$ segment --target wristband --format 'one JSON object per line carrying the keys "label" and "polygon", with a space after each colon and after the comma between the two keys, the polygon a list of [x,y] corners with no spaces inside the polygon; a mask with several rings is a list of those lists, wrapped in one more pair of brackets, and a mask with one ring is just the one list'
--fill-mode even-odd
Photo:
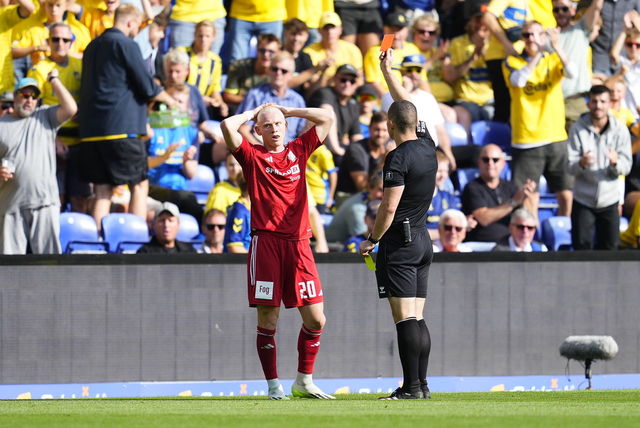
{"label": "wristband", "polygon": [[47,77],[47,81],[50,82],[54,79],[58,78],[60,76],[49,76],[51,77]]}
{"label": "wristband", "polygon": [[367,238],[368,241],[375,245],[376,244],[379,242],[379,239],[377,240],[373,238],[371,234],[369,234],[369,236]]}

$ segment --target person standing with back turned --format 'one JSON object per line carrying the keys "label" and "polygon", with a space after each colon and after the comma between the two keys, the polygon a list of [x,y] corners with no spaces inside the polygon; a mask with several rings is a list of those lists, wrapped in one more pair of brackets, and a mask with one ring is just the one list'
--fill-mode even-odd
{"label": "person standing with back turned", "polygon": [[[313,383],[312,375],[315,359],[319,350],[320,338],[326,320],[323,311],[323,292],[309,243],[311,232],[309,223],[307,190],[305,174],[307,160],[326,138],[332,123],[332,116],[328,111],[318,108],[291,108],[270,104],[263,104],[253,109],[226,119],[220,124],[226,144],[242,167],[251,203],[251,220],[252,236],[248,258],[248,294],[249,306],[258,308],[257,351],[269,388],[269,398],[274,400],[287,399],[277,374],[275,333],[282,300],[287,308],[298,307],[303,322],[298,339],[298,373],[292,387],[292,396],[301,398],[334,399],[331,395],[326,394]],[[292,141],[286,143],[287,117],[299,117],[310,121],[314,126]],[[253,145],[239,134],[240,126],[251,120],[255,121],[254,132],[262,137],[263,145]]]}
{"label": "person standing with back turned", "polygon": [[388,298],[397,333],[399,351],[403,373],[403,385],[387,397],[380,398],[385,400],[430,398],[426,375],[431,343],[429,331],[422,314],[425,306],[429,270],[433,255],[432,244],[426,227],[427,213],[434,192],[437,167],[435,144],[427,131],[425,137],[417,138],[417,111],[408,93],[392,73],[393,49],[380,54],[382,71],[394,101],[388,112],[388,127],[390,135],[397,143],[397,148],[387,154],[383,171],[384,193],[373,230],[367,239],[360,244],[360,255],[368,256],[380,240],[380,246],[377,258],[376,276],[380,298]]}

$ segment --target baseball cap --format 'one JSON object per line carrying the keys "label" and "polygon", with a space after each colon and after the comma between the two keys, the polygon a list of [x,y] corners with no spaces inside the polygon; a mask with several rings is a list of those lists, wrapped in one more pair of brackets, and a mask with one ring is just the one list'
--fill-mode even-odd
{"label": "baseball cap", "polygon": [[156,211],[155,217],[154,218],[154,222],[162,213],[166,212],[170,213],[172,216],[176,217],[180,217],[180,212],[177,206],[174,204],[170,202],[163,202]]}
{"label": "baseball cap", "polygon": [[391,13],[386,16],[384,22],[384,26],[393,27],[407,27],[409,24],[408,20],[404,14],[400,13]]}
{"label": "baseball cap", "polygon": [[335,75],[342,74],[349,74],[357,77],[358,76],[358,72],[356,68],[353,65],[349,64],[344,64],[337,68]]}
{"label": "baseball cap", "polygon": [[32,87],[36,90],[36,94],[39,96],[41,92],[38,83],[35,79],[27,77],[23,78],[17,83],[15,87],[14,92],[28,87]]}
{"label": "baseball cap", "polygon": [[402,62],[401,65],[403,68],[412,67],[419,67],[423,68],[426,63],[426,58],[421,54],[415,54],[404,57]]}
{"label": "baseball cap", "polygon": [[322,28],[327,25],[340,26],[342,26],[342,22],[340,17],[337,13],[328,11],[322,14],[319,23],[319,28]]}
{"label": "baseball cap", "polygon": [[371,84],[367,83],[365,83],[357,88],[356,92],[356,96],[365,95],[370,95],[374,96],[378,99],[378,95],[375,89]]}

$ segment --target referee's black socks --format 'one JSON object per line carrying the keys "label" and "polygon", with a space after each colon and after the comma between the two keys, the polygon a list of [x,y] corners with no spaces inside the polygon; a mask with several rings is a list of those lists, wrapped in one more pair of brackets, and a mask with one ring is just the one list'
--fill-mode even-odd
{"label": "referee's black socks", "polygon": [[431,345],[431,341],[430,334],[429,330],[424,319],[422,319],[417,321],[420,333],[421,343],[419,358],[419,367],[418,371],[419,379],[421,383],[426,383],[426,378]]}
{"label": "referee's black socks", "polygon": [[415,317],[411,317],[396,323],[399,351],[403,373],[403,390],[407,392],[415,392],[420,390],[419,375],[419,362],[422,346],[422,340],[419,325]]}

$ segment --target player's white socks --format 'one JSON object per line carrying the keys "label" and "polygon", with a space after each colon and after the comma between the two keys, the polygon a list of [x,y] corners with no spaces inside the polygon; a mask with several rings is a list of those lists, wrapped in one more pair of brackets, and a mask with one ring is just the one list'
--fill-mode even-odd
{"label": "player's white socks", "polygon": [[269,392],[268,391],[269,399],[274,400],[289,400],[289,397],[285,396],[284,390],[281,384],[277,378],[273,379],[267,380]]}
{"label": "player's white socks", "polygon": [[292,385],[292,396],[300,398],[331,399],[335,399],[335,397],[325,393],[313,383],[312,376],[311,374],[305,374],[298,372],[296,379]]}

